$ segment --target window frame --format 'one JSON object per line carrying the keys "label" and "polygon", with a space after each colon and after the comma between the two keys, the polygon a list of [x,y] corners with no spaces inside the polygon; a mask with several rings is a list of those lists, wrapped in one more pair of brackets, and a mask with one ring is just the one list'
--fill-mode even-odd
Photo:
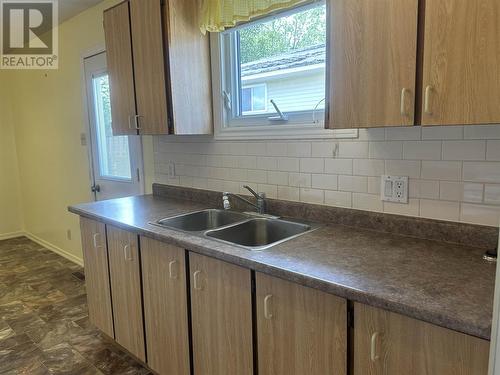
{"label": "window frame", "polygon": [[[214,124],[214,133],[215,139],[247,140],[256,139],[309,139],[342,138],[358,138],[359,134],[358,129],[325,129],[325,109],[306,111],[288,112],[290,117],[287,122],[271,122],[268,118],[271,114],[267,113],[251,114],[234,118],[235,110],[241,105],[238,101],[239,95],[233,95],[230,99],[227,94],[228,90],[233,93],[238,90],[239,83],[231,78],[239,75],[239,67],[238,60],[233,56],[238,47],[234,32],[241,28],[252,24],[265,22],[292,14],[310,8],[323,5],[325,0],[312,2],[287,11],[260,18],[235,27],[223,32],[210,34]],[[328,80],[326,78],[324,102],[327,102]],[[229,100],[231,104],[231,110],[226,106]],[[327,33],[327,52],[329,42]],[[328,56],[326,64],[328,67]]]}

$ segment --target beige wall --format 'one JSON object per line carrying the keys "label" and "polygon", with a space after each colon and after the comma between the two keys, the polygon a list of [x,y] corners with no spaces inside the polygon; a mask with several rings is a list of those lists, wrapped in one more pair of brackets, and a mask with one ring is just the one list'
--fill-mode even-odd
{"label": "beige wall", "polygon": [[10,98],[8,78],[5,72],[0,72],[0,172],[0,239],[12,236],[21,231],[23,227],[22,219],[21,200],[20,196],[18,167],[15,142],[13,120],[11,102]]}
{"label": "beige wall", "polygon": [[[59,45],[60,57],[58,70],[50,71],[16,71],[8,73],[12,83],[12,109],[15,119],[15,133],[20,176],[20,181],[26,232],[52,247],[66,253],[77,260],[82,258],[78,217],[67,212],[68,205],[92,200],[89,188],[89,168],[87,148],[80,144],[80,134],[86,131],[87,125],[84,108],[82,70],[82,57],[89,52],[104,46],[104,36],[102,24],[102,11],[117,2],[113,0],[104,2],[63,23],[59,29]],[[67,237],[71,231],[71,240]]]}

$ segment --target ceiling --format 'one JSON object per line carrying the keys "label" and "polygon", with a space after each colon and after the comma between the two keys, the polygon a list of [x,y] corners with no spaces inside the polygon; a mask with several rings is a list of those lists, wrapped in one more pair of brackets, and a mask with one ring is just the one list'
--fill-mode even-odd
{"label": "ceiling", "polygon": [[59,23],[61,23],[89,8],[99,3],[104,0],[58,0],[59,8]]}

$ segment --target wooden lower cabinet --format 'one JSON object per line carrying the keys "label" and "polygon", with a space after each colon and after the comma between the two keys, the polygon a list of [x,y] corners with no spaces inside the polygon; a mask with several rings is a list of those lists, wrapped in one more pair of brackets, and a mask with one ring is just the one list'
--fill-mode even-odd
{"label": "wooden lower cabinet", "polygon": [[110,269],[111,287],[115,334],[115,338],[118,343],[139,359],[146,363],[144,331],[142,308],[142,299],[138,235],[114,227],[108,226],[107,231],[108,246]]}
{"label": "wooden lower cabinet", "polygon": [[106,229],[105,224],[87,218],[81,217],[80,222],[82,237],[82,245],[84,260],[85,277],[88,305],[90,322],[110,337],[114,339],[114,334],[109,273],[108,253],[106,239]]}
{"label": "wooden lower cabinet", "polygon": [[347,371],[347,300],[323,292],[256,272],[256,286],[258,351],[259,375],[323,375],[327,374],[338,375],[345,375]]}
{"label": "wooden lower cabinet", "polygon": [[252,307],[251,286],[251,272],[247,269],[201,255],[190,253],[192,326],[194,375],[253,375]]}
{"label": "wooden lower cabinet", "polygon": [[148,356],[148,366],[157,373],[163,375],[190,375],[189,331],[188,326],[186,266],[185,253],[183,249],[144,237],[140,237],[141,251],[144,308],[147,352]]}
{"label": "wooden lower cabinet", "polygon": [[354,375],[488,375],[489,342],[484,340],[450,330],[400,315],[365,305],[356,303],[354,313],[355,317],[354,330]]}

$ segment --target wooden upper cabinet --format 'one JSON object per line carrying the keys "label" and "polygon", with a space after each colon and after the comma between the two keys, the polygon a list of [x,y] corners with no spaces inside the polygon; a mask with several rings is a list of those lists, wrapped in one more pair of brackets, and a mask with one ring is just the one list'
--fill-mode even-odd
{"label": "wooden upper cabinet", "polygon": [[80,222],[82,237],[82,244],[84,260],[86,287],[90,322],[110,337],[114,339],[113,319],[111,301],[111,295],[108,262],[108,253],[106,239],[106,229],[104,224],[99,222],[81,217]]}
{"label": "wooden upper cabinet", "polygon": [[144,362],[146,361],[145,348],[145,341],[143,319],[139,250],[138,237],[134,234],[111,226],[107,226],[107,234],[109,258],[112,299],[115,333],[115,338],[117,342],[131,353]]}
{"label": "wooden upper cabinet", "polygon": [[172,104],[174,134],[213,134],[211,77],[209,40],[207,35],[201,35],[198,21],[201,1],[197,0],[167,0],[164,8],[165,30],[168,40],[169,71],[171,79],[170,88]]}
{"label": "wooden upper cabinet", "polygon": [[162,20],[162,9],[161,0],[130,0],[131,18],[131,25],[136,97],[139,130],[140,134],[168,134],[167,89],[166,83]]}
{"label": "wooden upper cabinet", "polygon": [[361,304],[356,303],[354,313],[355,317],[354,330],[354,375],[381,375],[394,374],[417,375],[488,375],[489,342],[427,323]]}
{"label": "wooden upper cabinet", "polygon": [[347,375],[347,300],[316,290],[256,272],[256,314],[257,324],[259,375],[279,375],[283,374],[292,375],[323,375],[328,374]]}
{"label": "wooden upper cabinet", "polygon": [[417,49],[418,0],[336,0],[329,2],[330,30],[330,39],[327,62],[328,100],[327,128],[359,128],[368,127],[414,125]]}
{"label": "wooden upper cabinet", "polygon": [[193,350],[194,374],[201,375],[253,375],[252,308],[251,275],[250,270],[221,261],[204,256],[190,253],[192,326],[193,338]]}
{"label": "wooden upper cabinet", "polygon": [[425,9],[425,31],[424,52],[422,125],[483,124],[500,122],[500,107],[499,103],[500,93],[500,2],[496,0],[426,0]]}
{"label": "wooden upper cabinet", "polygon": [[141,251],[144,307],[146,336],[149,367],[157,373],[162,374],[190,375],[188,312],[185,250],[144,237],[141,237]]}
{"label": "wooden upper cabinet", "polygon": [[133,63],[129,16],[129,6],[128,2],[124,2],[104,12],[104,24],[105,38],[107,53],[107,61],[110,84],[110,94],[112,118],[113,135],[136,135],[137,131],[134,125],[134,121],[136,113]]}
{"label": "wooden upper cabinet", "polygon": [[200,2],[196,0],[128,0],[104,12],[104,20],[112,100],[113,135],[134,134],[147,135],[172,134],[213,134],[210,56],[208,35],[202,35],[198,25]]}

